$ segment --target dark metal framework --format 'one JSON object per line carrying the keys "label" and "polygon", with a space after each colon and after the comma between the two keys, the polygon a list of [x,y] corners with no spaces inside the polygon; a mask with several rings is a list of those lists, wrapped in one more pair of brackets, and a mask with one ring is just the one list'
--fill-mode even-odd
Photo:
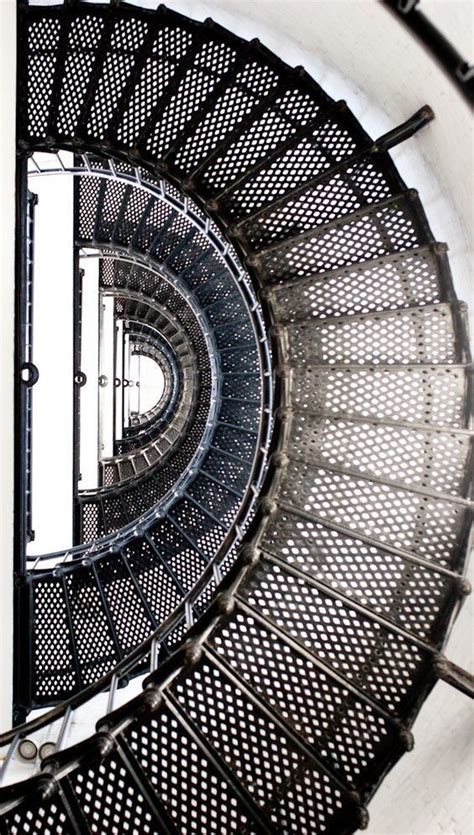
{"label": "dark metal framework", "polygon": [[[220,499],[221,478],[215,470],[195,495],[181,497],[178,510],[131,530],[120,546],[101,553],[78,551],[78,560],[26,576],[24,587],[54,589],[47,606],[35,605],[35,639],[41,642],[62,599],[65,607],[54,648],[46,641],[34,668],[44,701],[65,700],[42,718],[1,736],[13,758],[20,739],[61,717],[64,730],[74,709],[110,686],[108,711],[87,741],[63,751],[64,732],[34,779],[0,789],[0,819],[13,834],[47,820],[50,833],[127,826],[141,832],[351,832],[367,824],[366,804],[388,771],[413,742],[411,726],[423,701],[439,677],[470,693],[473,681],[442,655],[446,633],[469,588],[463,576],[470,531],[469,475],[472,463],[469,395],[471,390],[465,307],[455,299],[445,245],[435,242],[417,194],[406,189],[387,151],[433,118],[429,107],[374,143],[343,103],[334,103],[304,71],[287,67],[257,42],[247,43],[209,21],[199,24],[161,7],[155,12],[121,4],[68,3],[61,7],[20,6],[19,98],[29,106],[17,115],[20,158],[41,150],[69,149],[104,160],[104,168],[163,181],[182,205],[193,200],[207,236],[219,234],[247,267],[272,344],[275,413],[265,418],[274,428],[265,478],[242,494],[245,529],[227,517]],[[192,251],[193,236],[182,230],[171,238],[174,253],[192,258],[185,268],[193,287],[219,290],[220,266]],[[130,238],[122,238],[121,222],[133,208],[131,188],[108,216],[103,188],[93,218],[113,225],[113,233],[94,241],[129,256]],[[116,687],[144,668],[151,670],[140,696],[114,710]],[[255,374],[254,352],[238,344],[229,370],[242,376]],[[216,453],[227,478],[239,477],[229,435]],[[152,204],[146,199],[134,220],[135,243],[148,226]],[[201,558],[202,569],[192,587],[183,585],[188,565]],[[164,219],[158,244],[173,232]],[[174,576],[179,601],[167,591]],[[108,637],[101,646],[93,642],[98,632]]]}
{"label": "dark metal framework", "polygon": [[465,59],[455,48],[446,37],[432,22],[424,13],[419,5],[420,0],[381,0],[400,21],[415,35],[441,66],[457,89],[470,105],[474,107],[474,66]]}

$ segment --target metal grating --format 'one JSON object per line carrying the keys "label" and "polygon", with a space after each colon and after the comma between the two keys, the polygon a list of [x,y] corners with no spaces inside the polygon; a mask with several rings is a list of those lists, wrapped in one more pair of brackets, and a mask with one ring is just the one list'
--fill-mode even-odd
{"label": "metal grating", "polygon": [[[142,695],[102,720],[97,737],[45,764],[44,771],[68,797],[76,831],[125,831],[351,833],[367,824],[365,805],[385,774],[413,742],[410,729],[421,704],[439,677],[472,692],[470,677],[447,662],[441,651],[453,614],[468,589],[462,577],[469,531],[469,371],[464,308],[455,301],[445,249],[434,241],[418,197],[399,178],[387,150],[430,119],[427,107],[402,126],[373,143],[344,105],[335,104],[304,71],[287,67],[257,42],[246,43],[212,23],[198,24],[161,7],[156,12],[118,4],[108,7],[78,4],[62,7],[22,6],[19,90],[29,105],[18,116],[22,150],[81,146],[84,211],[77,236],[127,256],[123,246],[175,270],[214,331],[220,385],[218,420],[195,479],[160,518],[150,519],[114,553],[89,554],[76,589],[76,565],[64,570],[70,611],[92,670],[129,650],[149,632],[161,646]],[[259,422],[267,410],[260,333],[252,339],[243,314],[250,309],[271,326],[276,398],[275,431],[267,477],[251,485],[262,496],[249,530],[229,527],[233,507],[246,490],[263,437]],[[84,585],[99,595],[111,645],[95,648],[89,619],[79,633],[78,602]],[[29,798],[9,787],[0,791],[0,816],[37,815],[38,787]],[[158,496],[152,483],[128,490],[123,502],[126,520],[134,520]],[[104,501],[84,511],[93,536],[101,536],[117,512]],[[247,265],[260,300],[242,304],[234,290]],[[59,794],[41,802],[55,822]],[[153,290],[135,270],[133,292]],[[85,675],[84,661],[67,657],[67,665]],[[142,666],[152,655],[149,643],[137,655]],[[202,583],[194,597],[186,594],[201,571]],[[218,229],[226,229],[227,245],[216,244]],[[97,158],[98,177],[83,149]],[[138,180],[150,199],[135,196]],[[220,315],[230,327],[220,332]],[[109,70],[117,60],[116,82]],[[61,818],[57,831],[69,831]]]}

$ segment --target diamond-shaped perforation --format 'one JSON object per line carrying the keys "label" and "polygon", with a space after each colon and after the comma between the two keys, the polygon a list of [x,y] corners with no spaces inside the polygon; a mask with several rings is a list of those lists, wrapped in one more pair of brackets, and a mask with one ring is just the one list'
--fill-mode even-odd
{"label": "diamond-shaped perforation", "polygon": [[76,650],[84,686],[98,679],[114,666],[119,659],[118,650],[115,644],[100,592],[90,567],[82,566],[66,573],[65,579],[67,588]]}
{"label": "diamond-shaped perforation", "polygon": [[215,340],[218,350],[225,349],[232,347],[245,345],[246,344],[251,345],[255,340],[254,330],[250,321],[246,317],[244,321],[231,322],[216,330],[215,335]]}
{"label": "diamond-shaped perforation", "polygon": [[133,235],[138,225],[149,202],[149,195],[145,192],[137,188],[133,188],[130,193],[126,208],[119,227],[114,230],[114,240],[125,246],[130,244]]}
{"label": "diamond-shaped perforation", "polygon": [[[220,584],[213,575],[210,580],[205,585],[202,591],[196,596],[196,600],[193,609],[197,616],[204,614],[208,609],[213,599],[215,599],[216,594],[220,588]],[[236,558],[234,553],[232,561],[232,566],[234,563]]]}
{"label": "diamond-shaped perforation", "polygon": [[165,223],[167,223],[171,215],[175,213],[173,209],[163,201],[156,199],[149,209],[146,215],[144,222],[137,227],[133,240],[133,244],[140,250],[145,252],[149,249],[156,237],[160,232]]}
{"label": "diamond-shaped perforation", "polygon": [[265,277],[269,280],[276,281],[302,277],[361,262],[408,249],[425,242],[425,236],[417,226],[407,198],[401,198],[383,206],[376,206],[356,214],[354,218],[341,219],[301,240],[290,240],[261,255],[261,262]]}
{"label": "diamond-shaped perforation", "polygon": [[469,436],[445,432],[432,432],[407,427],[355,422],[342,418],[317,417],[307,414],[298,414],[293,418],[289,446],[289,455],[302,456],[309,461],[341,466],[361,474],[397,482],[407,487],[421,487],[430,491],[458,495],[462,494],[471,446]]}
{"label": "diamond-shaped perforation", "polygon": [[200,473],[187,490],[189,496],[216,516],[226,525],[229,526],[234,518],[239,505],[239,497],[232,493],[223,486],[213,481]]}
{"label": "diamond-shaped perforation", "polygon": [[212,251],[205,235],[193,230],[192,237],[184,246],[180,246],[173,252],[167,261],[167,267],[179,274],[188,268],[194,261],[207,253]]}
{"label": "diamond-shaped perforation", "polygon": [[192,43],[192,36],[190,32],[176,27],[165,26],[158,34],[147,59],[123,116],[117,132],[118,140],[124,144],[131,146],[135,144],[157,105],[180,66]]}
{"label": "diamond-shaped perforation", "polygon": [[183,618],[169,633],[163,643],[168,655],[173,652],[181,646],[185,640],[188,629],[187,621]]}
{"label": "diamond-shaped perforation", "polygon": [[180,132],[212,91],[219,79],[230,67],[235,60],[235,51],[223,43],[215,42],[210,42],[204,44],[195,58],[193,66],[187,71],[169,103],[158,117],[151,135],[147,142],[147,149],[158,155],[163,154],[179,135]]}
{"label": "diamond-shaped perforation", "polygon": [[199,554],[190,542],[183,536],[170,519],[165,517],[164,519],[157,520],[150,529],[150,537],[159,555],[167,562],[175,554],[179,553],[184,561],[195,562],[199,560]]}
{"label": "diamond-shaped perforation", "polygon": [[208,253],[199,259],[183,272],[181,277],[192,290],[197,292],[204,283],[220,275],[224,269],[224,261],[215,253]]}
{"label": "diamond-shaped perforation", "polygon": [[252,434],[245,433],[231,426],[219,423],[216,428],[215,434],[213,440],[213,445],[220,450],[225,451],[232,449],[238,450],[239,457],[247,459],[251,462],[255,446],[255,440]]}
{"label": "diamond-shaped perforation", "polygon": [[257,373],[260,369],[260,363],[258,354],[256,348],[247,345],[242,348],[231,348],[221,351],[221,369],[224,374],[229,373],[238,373],[242,371],[242,362],[245,361],[245,370],[249,373]]}
{"label": "diamond-shaped perforation", "polygon": [[250,167],[265,158],[266,154],[274,150],[292,134],[297,128],[306,124],[316,115],[320,105],[307,95],[297,90],[289,90],[282,95],[232,144],[230,148],[216,159],[206,172],[203,181],[206,190],[215,192],[227,186]]}
{"label": "diamond-shaped perforation", "polygon": [[289,633],[331,668],[341,671],[348,679],[374,698],[392,713],[403,712],[409,705],[415,683],[430,671],[432,663],[431,656],[411,642],[358,612],[345,603],[319,591],[302,580],[288,574],[279,567],[264,561],[252,580],[243,592],[243,596],[255,610]]}
{"label": "diamond-shaped perforation", "polygon": [[259,102],[277,83],[277,75],[267,68],[253,62],[237,74],[234,85],[231,85],[219,99],[215,106],[199,125],[191,138],[186,141],[176,157],[176,164],[183,171],[191,171],[198,166],[215,147],[220,142],[244,119]]}
{"label": "diamond-shaped perforation", "polygon": [[234,489],[244,489],[250,472],[250,465],[247,460],[241,461],[230,456],[234,455],[238,456],[238,448],[232,451],[226,450],[231,454],[227,455],[214,449],[210,450],[205,459],[205,467],[207,472],[218,479],[224,482]]}
{"label": "diamond-shaped perforation", "polygon": [[7,813],[4,818],[9,835],[31,835],[35,832],[39,835],[56,835],[60,833],[64,835],[73,835],[74,831],[61,800],[57,798],[43,805],[32,804],[30,800],[18,808]]}
{"label": "diamond-shaped perforation", "polygon": [[97,538],[104,534],[104,526],[99,504],[95,504],[89,501],[87,502],[81,502],[82,540],[87,542]]}
{"label": "diamond-shaped perforation", "polygon": [[287,323],[311,317],[318,319],[361,313],[367,313],[427,304],[435,304],[444,300],[435,256],[432,252],[422,249],[408,254],[404,253],[366,265],[351,267],[314,278],[310,277],[288,285],[282,284],[275,287],[272,294],[272,301],[278,316],[282,322]]}
{"label": "diamond-shaped perforation", "polygon": [[85,176],[80,178],[79,183],[79,203],[80,209],[78,223],[78,234],[81,239],[90,240],[94,238],[97,209],[101,184],[100,178],[94,177],[89,177]]}
{"label": "diamond-shaped perforation", "polygon": [[223,375],[222,384],[222,397],[232,397],[245,399],[258,400],[261,393],[261,381],[259,375],[245,374],[229,374]]}
{"label": "diamond-shaped perforation", "polygon": [[466,523],[466,507],[462,504],[411,492],[407,490],[372,481],[297,461],[290,463],[282,489],[282,498],[296,507],[314,513],[329,523],[334,522],[352,530],[372,537],[381,543],[414,552],[447,567],[459,557],[459,549],[463,539],[463,527]]}
{"label": "diamond-shaped perforation", "polygon": [[31,21],[28,27],[28,65],[27,84],[28,112],[27,129],[30,136],[41,136],[47,131],[48,119],[52,108],[51,97],[54,71],[61,27],[58,19],[48,18],[43,20]]}
{"label": "diamond-shaped perforation", "polygon": [[107,601],[107,605],[113,621],[115,632],[123,653],[129,652],[148,637],[153,630],[153,624],[149,614],[146,610],[136,587],[123,561],[117,553],[109,557],[103,558],[97,562],[97,570],[99,579]]}
{"label": "diamond-shaped perforation", "polygon": [[[136,519],[147,511],[154,502],[154,496],[150,503],[145,500],[144,492],[142,489],[142,484],[136,486],[132,484],[132,485],[122,492],[122,497],[126,512],[130,521]],[[158,492],[156,497],[161,497],[162,493]]]}
{"label": "diamond-shaped perforation", "polygon": [[99,17],[86,15],[72,21],[67,50],[59,100],[57,120],[57,129],[59,134],[73,133],[78,124],[95,60],[97,48],[103,31],[104,23]]}
{"label": "diamond-shaped perforation", "polygon": [[[118,530],[126,524],[128,520],[124,511],[123,505],[119,497],[107,497],[103,502],[103,509],[106,527],[108,532],[112,532]],[[105,486],[112,486],[115,482],[119,480],[118,468],[116,468],[117,472],[114,474],[110,474],[109,478],[105,482]]]}
{"label": "diamond-shaped perforation", "polygon": [[[155,523],[150,533],[154,546],[161,559],[166,563],[179,584],[186,593],[198,580],[206,566],[207,561],[192,544],[169,519],[166,518]],[[187,533],[187,528],[183,525],[183,530]]]}
{"label": "diamond-shaped perforation", "polygon": [[399,364],[408,363],[448,364],[458,362],[458,350],[456,344],[452,310],[449,304],[376,314],[367,314],[300,325],[296,324],[288,328],[290,360],[296,364],[327,363],[353,363],[357,364],[388,363]]}
{"label": "diamond-shaped perforation", "polygon": [[348,165],[343,171],[324,178],[322,182],[306,189],[303,193],[285,200],[276,207],[265,210],[255,219],[243,224],[241,228],[242,235],[253,249],[259,249],[280,240],[286,240],[291,235],[296,235],[319,227],[337,218],[341,218],[366,206],[386,199],[398,191],[399,185],[380,165],[369,159]]}
{"label": "diamond-shaped perforation", "polygon": [[219,301],[223,301],[230,296],[235,297],[235,289],[229,285],[226,274],[221,268],[221,274],[213,278],[208,277],[207,271],[203,274],[201,280],[195,275],[192,283],[194,291],[202,307],[207,307]]}
{"label": "diamond-shaped perforation", "polygon": [[136,60],[138,51],[142,45],[148,30],[148,24],[141,20],[127,17],[127,19],[119,20],[115,22],[99,79],[95,90],[94,99],[87,124],[87,131],[97,137],[103,138]]}
{"label": "diamond-shaped perforation", "polygon": [[[37,579],[32,585],[32,594],[35,613],[33,640],[34,662],[34,678],[37,701],[45,701],[59,698],[79,685],[74,668],[73,659],[73,651],[67,616],[66,602],[63,588],[55,578],[48,577],[44,579]],[[51,635],[55,635],[55,641],[50,640]]]}
{"label": "diamond-shaped perforation", "polygon": [[304,518],[288,511],[281,511],[266,533],[262,544],[263,548],[301,570],[359,602],[370,607],[373,611],[390,619],[423,638],[436,640],[438,627],[439,613],[454,590],[454,581],[448,576],[412,561],[407,557],[367,543],[355,537],[351,537],[315,520]]}
{"label": "diamond-shaped perforation", "polygon": [[126,547],[126,554],[131,569],[142,590],[148,604],[158,623],[162,622],[179,604],[181,595],[179,590],[171,575],[166,570],[160,560],[145,540],[139,540]]}
{"label": "diamond-shaped perforation", "polygon": [[103,762],[88,768],[81,768],[76,771],[71,779],[72,786],[91,830],[96,835],[114,835],[118,832],[131,835],[138,833],[145,835],[153,835],[157,832],[155,819],[144,798],[117,754],[113,753]]}
{"label": "diamond-shaped perforation", "polygon": [[369,705],[356,697],[347,689],[249,615],[239,612],[213,636],[212,643],[217,650],[259,696],[293,726],[294,730],[316,749],[317,755],[357,789],[362,774],[366,776],[375,759],[383,756],[383,744],[394,740],[393,726]]}
{"label": "diamond-shaped perforation", "polygon": [[220,835],[224,832],[246,832],[247,819],[231,787],[217,772],[193,740],[167,709],[163,708],[156,717],[140,725],[134,724],[126,731],[127,742],[161,800],[176,823],[179,832],[202,835],[204,821],[207,832]]}
{"label": "diamond-shaped perforation", "polygon": [[347,129],[333,116],[319,125],[307,136],[294,142],[294,146],[280,154],[275,161],[263,167],[241,185],[236,186],[222,201],[223,210],[234,220],[243,218],[251,211],[255,211],[293,189],[302,185],[352,154],[361,147],[362,143],[358,137],[351,136]]}
{"label": "diamond-shaped perforation", "polygon": [[113,260],[115,259],[102,258],[99,263],[99,283],[101,287],[113,287],[116,281],[117,269],[117,265],[127,268],[127,273],[130,272],[131,265],[127,264],[125,265],[118,261]]}
{"label": "diamond-shaped perforation", "polygon": [[103,201],[97,217],[96,234],[98,240],[109,241],[114,231],[118,215],[122,207],[122,204],[129,192],[127,185],[124,182],[113,179],[106,180],[105,192],[103,196]]}
{"label": "diamond-shaped perforation", "polygon": [[[258,427],[260,418],[260,400],[255,403],[249,402],[241,402],[233,399],[229,399],[222,402],[220,413],[220,419],[225,423],[231,423],[235,425],[254,432],[258,431]],[[234,449],[232,454],[238,454],[238,449]]]}
{"label": "diamond-shaped perforation", "polygon": [[[179,680],[172,688],[177,698],[193,721],[263,809],[274,824],[283,831],[292,831],[293,816],[287,800],[287,790],[295,787],[301,774],[306,772],[311,774],[312,801],[316,800],[314,811],[314,822],[322,828],[336,809],[342,806],[341,794],[327,776],[319,772],[307,758],[296,749],[294,745],[279,727],[253,704],[239,688],[214,666],[205,659],[182,684]],[[212,717],[218,710],[219,722],[213,721]]]}
{"label": "diamond-shaped perforation", "polygon": [[465,396],[466,384],[466,372],[464,368],[427,366],[359,367],[318,367],[294,368],[293,373],[292,399],[298,409],[327,413],[332,415],[362,417],[429,424],[456,428],[466,426]]}
{"label": "diamond-shaped perforation", "polygon": [[151,255],[159,261],[164,261],[178,247],[189,230],[189,221],[182,215],[175,211],[172,223],[163,228],[162,233],[150,248]]}
{"label": "diamond-shaped perforation", "polygon": [[183,530],[185,530],[190,539],[195,542],[198,549],[206,556],[210,558],[215,554],[221,544],[225,534],[225,530],[217,522],[213,521],[205,511],[197,507],[191,499],[184,499],[175,505],[169,515],[177,524]]}

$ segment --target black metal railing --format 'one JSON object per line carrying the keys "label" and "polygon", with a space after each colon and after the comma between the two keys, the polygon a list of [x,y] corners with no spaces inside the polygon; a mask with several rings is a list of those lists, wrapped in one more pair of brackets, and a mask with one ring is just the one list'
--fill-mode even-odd
{"label": "black metal railing", "polygon": [[[349,833],[367,825],[366,804],[388,771],[413,744],[411,728],[422,702],[440,678],[472,694],[472,679],[441,654],[447,633],[470,587],[464,577],[471,516],[468,477],[472,464],[465,308],[455,301],[445,247],[435,242],[418,196],[406,188],[387,151],[428,121],[429,109],[374,142],[345,107],[335,104],[304,71],[287,67],[257,42],[247,43],[211,22],[195,23],[162,7],[157,12],[128,6],[78,3],[61,7],[21,7],[19,94],[29,107],[19,115],[19,152],[72,149],[85,155],[79,177],[96,189],[91,229],[79,235],[78,243],[113,244],[116,254],[152,268],[155,256],[180,268],[212,325],[213,310],[225,311],[220,282],[222,270],[198,244],[202,233],[241,289],[257,341],[270,360],[256,412],[261,416],[248,480],[228,426],[213,438],[196,478],[164,513],[102,544],[111,550],[79,549],[52,572],[40,561],[24,585],[25,607],[47,587],[46,605],[34,605],[34,638],[41,642],[49,624],[43,613],[63,611],[55,647],[45,639],[34,671],[42,700],[64,699],[52,712],[1,737],[10,750],[3,773],[7,782],[22,741],[61,718],[62,730],[36,778],[0,789],[0,817],[13,832],[45,818],[53,830],[93,831],[105,826],[169,832],[295,831]],[[228,373],[250,380],[265,363],[246,343],[223,345],[217,336],[223,397]],[[74,708],[90,711],[91,697],[110,687],[106,715],[96,723],[96,734],[68,748],[64,730]],[[118,683],[147,670],[142,693],[116,708]],[[228,515],[233,490],[243,497],[239,516]],[[185,586],[190,563],[199,567],[199,576]],[[132,205],[134,182],[144,193]],[[140,206],[137,223],[130,223],[133,206]]]}

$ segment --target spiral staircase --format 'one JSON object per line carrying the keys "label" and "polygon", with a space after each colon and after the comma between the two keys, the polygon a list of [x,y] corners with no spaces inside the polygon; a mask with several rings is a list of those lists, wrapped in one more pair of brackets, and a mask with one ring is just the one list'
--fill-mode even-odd
{"label": "spiral staircase", "polygon": [[[333,101],[302,68],[289,68],[257,41],[246,42],[209,20],[199,24],[162,6],[154,11],[119,2],[100,4],[70,0],[59,6],[19,3],[18,126],[18,206],[22,235],[18,282],[28,296],[31,235],[27,177],[44,176],[39,155],[51,154],[48,172],[75,177],[75,249],[99,259],[99,289],[114,300],[114,316],[124,322],[135,352],[154,358],[165,375],[164,395],[148,413],[137,415],[101,466],[101,484],[77,494],[77,542],[71,549],[24,560],[15,577],[16,631],[15,727],[0,736],[6,754],[0,777],[0,830],[9,833],[216,833],[239,832],[350,833],[368,825],[367,803],[388,771],[413,744],[411,727],[424,700],[440,677],[472,696],[472,678],[446,659],[442,651],[448,628],[470,588],[464,577],[471,521],[470,484],[473,445],[470,424],[471,373],[465,306],[455,298],[445,244],[435,241],[417,193],[405,187],[388,151],[431,120],[428,106],[374,142],[343,103]],[[13,783],[8,768],[35,732],[51,729],[51,743],[31,777]],[[101,694],[106,694],[104,716],[82,741],[68,745],[68,725]],[[20,378],[33,365],[23,330],[18,353],[18,410],[26,415],[36,377]],[[28,473],[27,421],[19,421],[18,466]],[[77,404],[84,382],[77,353]],[[27,722],[29,711],[42,707],[46,711]]]}

